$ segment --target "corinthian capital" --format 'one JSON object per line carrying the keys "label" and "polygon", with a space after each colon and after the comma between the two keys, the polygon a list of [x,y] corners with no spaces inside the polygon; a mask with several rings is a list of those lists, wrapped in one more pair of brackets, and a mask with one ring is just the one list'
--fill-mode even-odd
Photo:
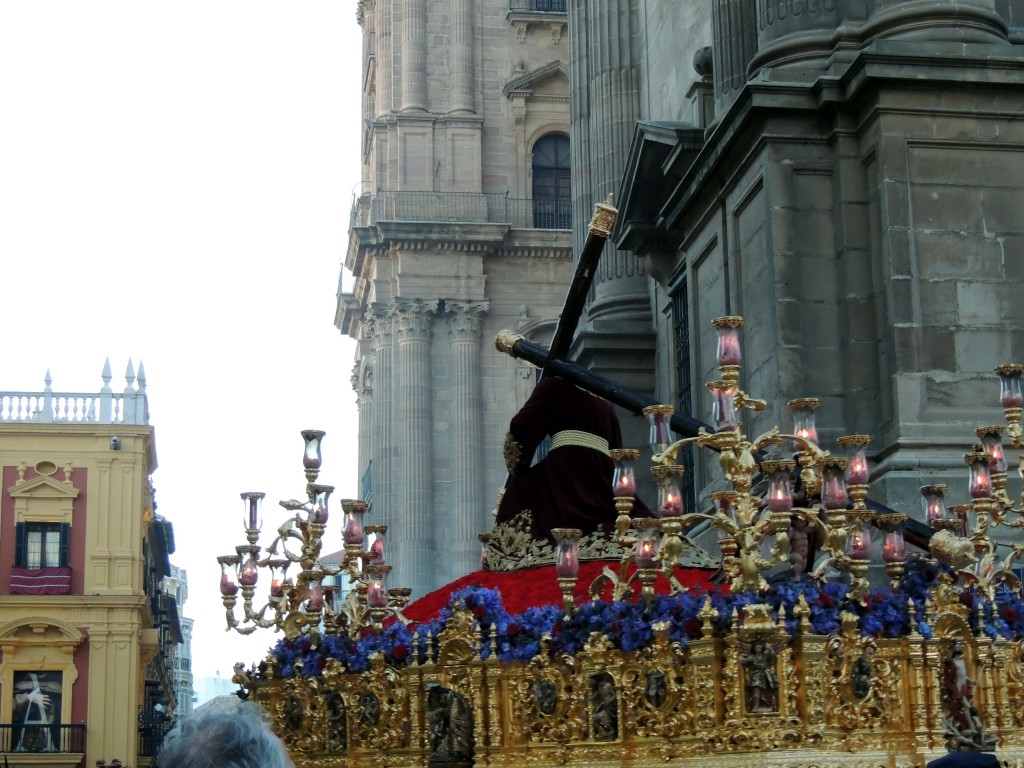
{"label": "corinthian capital", "polygon": [[449,334],[452,339],[458,341],[476,341],[480,338],[484,319],[489,309],[489,301],[447,301],[445,307],[449,325]]}
{"label": "corinthian capital", "polygon": [[425,302],[419,299],[397,300],[393,310],[395,332],[399,341],[413,339],[425,339],[429,337],[432,319],[436,312],[436,304]]}

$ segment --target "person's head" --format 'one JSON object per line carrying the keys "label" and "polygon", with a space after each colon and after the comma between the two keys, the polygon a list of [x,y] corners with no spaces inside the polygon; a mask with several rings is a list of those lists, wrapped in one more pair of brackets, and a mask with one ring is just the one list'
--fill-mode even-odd
{"label": "person's head", "polygon": [[264,722],[260,709],[254,704],[239,701],[235,704],[206,709],[201,708],[177,725],[165,736],[157,761],[158,768],[294,768],[283,744]]}

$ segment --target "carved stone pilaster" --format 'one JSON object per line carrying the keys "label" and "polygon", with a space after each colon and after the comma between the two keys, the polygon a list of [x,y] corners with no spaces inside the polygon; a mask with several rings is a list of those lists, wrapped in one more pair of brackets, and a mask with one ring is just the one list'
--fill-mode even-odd
{"label": "carved stone pilaster", "polygon": [[429,591],[433,583],[435,522],[432,518],[433,502],[432,440],[433,436],[433,401],[431,381],[431,329],[437,305],[419,300],[398,300],[394,309],[395,346],[394,391],[397,412],[394,427],[395,445],[391,448],[397,457],[394,480],[401,520],[392,539],[397,542],[394,577],[394,583],[412,588],[415,598]]}
{"label": "carved stone pilaster", "polygon": [[446,550],[451,554],[446,563],[445,580],[450,581],[474,567],[479,558],[478,533],[489,526],[487,505],[484,500],[483,481],[478,465],[483,451],[483,437],[480,364],[482,324],[489,308],[489,301],[449,301],[446,306],[451,344],[452,401],[451,420],[451,455],[452,503],[443,511],[447,519],[441,520],[441,528],[449,531],[450,543]]}

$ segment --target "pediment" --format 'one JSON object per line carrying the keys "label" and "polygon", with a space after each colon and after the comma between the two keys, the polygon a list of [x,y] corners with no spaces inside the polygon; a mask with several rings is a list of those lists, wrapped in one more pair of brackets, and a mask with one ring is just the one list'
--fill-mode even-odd
{"label": "pediment", "polygon": [[74,499],[78,497],[80,491],[69,482],[62,482],[45,475],[40,475],[31,479],[16,484],[8,489],[9,495],[14,498],[63,499]]}
{"label": "pediment", "polygon": [[539,68],[518,75],[506,83],[503,89],[503,93],[507,98],[511,98],[515,95],[528,95],[553,84],[569,83],[568,67],[558,59]]}

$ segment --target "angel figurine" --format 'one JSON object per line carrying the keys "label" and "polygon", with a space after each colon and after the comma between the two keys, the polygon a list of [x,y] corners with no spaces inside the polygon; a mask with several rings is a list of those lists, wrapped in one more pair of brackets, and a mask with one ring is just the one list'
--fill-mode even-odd
{"label": "angel figurine", "polygon": [[777,648],[761,639],[756,639],[749,646],[742,648],[741,663],[745,671],[746,710],[752,713],[768,713],[778,711],[778,696],[779,680],[777,672]]}

